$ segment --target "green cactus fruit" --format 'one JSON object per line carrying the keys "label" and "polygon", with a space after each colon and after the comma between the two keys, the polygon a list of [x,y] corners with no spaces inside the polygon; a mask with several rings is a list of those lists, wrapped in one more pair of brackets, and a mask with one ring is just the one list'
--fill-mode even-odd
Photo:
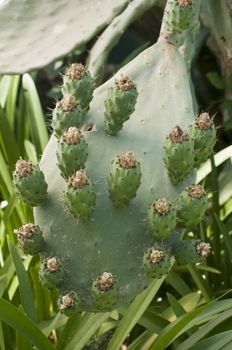
{"label": "green cactus fruit", "polygon": [[25,202],[34,207],[41,205],[44,201],[47,194],[47,185],[45,181],[44,175],[40,169],[38,165],[33,165],[32,162],[20,159],[16,163],[15,170],[13,174],[13,180],[16,192],[17,195]]}
{"label": "green cactus fruit", "polygon": [[57,153],[58,165],[61,171],[62,176],[66,179],[73,175],[76,171],[85,167],[85,163],[87,159],[87,148],[88,146],[84,139],[84,138],[81,134],[80,130],[75,127],[71,127],[66,131],[64,132],[58,144],[58,151]]}
{"label": "green cactus fruit", "polygon": [[135,83],[127,76],[122,74],[119,79],[115,79],[115,86],[108,89],[108,95],[105,101],[105,130],[107,134],[114,135],[122,128],[124,122],[127,121],[134,110],[138,94]]}
{"label": "green cactus fruit", "polygon": [[108,177],[108,188],[111,200],[117,207],[121,207],[125,205],[128,205],[130,201],[134,198],[139,187],[141,182],[141,178],[140,163],[136,159],[132,152],[128,152],[119,156],[114,160],[112,164],[111,171]]}
{"label": "green cactus fruit", "polygon": [[20,245],[24,252],[24,253],[33,255],[42,251],[44,242],[42,235],[42,233],[38,226],[31,223],[30,223],[22,225],[22,226],[16,230],[14,230],[14,232],[17,236]]}
{"label": "green cactus fruit", "polygon": [[168,174],[173,184],[177,184],[187,178],[193,168],[194,164],[194,145],[193,141],[186,132],[185,132],[177,125],[166,138],[166,141],[164,147],[164,160],[166,167],[168,171]]}
{"label": "green cactus fruit", "polygon": [[154,238],[158,240],[162,240],[168,238],[172,233],[176,225],[176,211],[173,207],[172,203],[165,198],[162,198],[158,199],[152,204],[148,210],[147,220],[150,231]]}
{"label": "green cactus fruit", "polygon": [[75,217],[79,217],[81,219],[87,219],[91,214],[94,208],[96,199],[96,195],[93,191],[92,185],[86,174],[86,173],[83,169],[79,170],[70,178],[65,195],[65,200],[66,204],[70,211]]}
{"label": "green cactus fruit", "polygon": [[63,265],[63,264],[59,258],[55,257],[48,257],[50,258],[46,258],[42,261],[40,269],[40,278],[44,286],[50,289],[54,288],[59,287],[64,280],[65,275],[65,271]]}
{"label": "green cactus fruit", "polygon": [[81,310],[81,301],[79,295],[74,291],[71,291],[67,292],[63,292],[58,301],[59,311],[67,316],[69,316],[76,312]]}
{"label": "green cactus fruit", "polygon": [[174,250],[174,256],[177,263],[183,265],[187,263],[196,263],[201,262],[210,254],[211,248],[210,244],[202,241],[198,239],[185,239],[187,240],[180,241],[177,245]]}
{"label": "green cactus fruit", "polygon": [[183,34],[184,31],[191,28],[197,28],[198,30],[199,25],[199,21],[198,17],[200,2],[199,0],[171,0],[170,2],[169,0],[165,9],[163,21],[162,25],[161,34],[165,34],[166,39],[171,43],[178,44],[180,39],[180,34]]}
{"label": "green cactus fruit", "polygon": [[78,63],[73,63],[67,71],[63,78],[63,85],[62,90],[63,94],[73,94],[80,103],[81,107],[84,111],[88,111],[90,102],[91,102],[93,96],[94,86],[94,81],[90,74],[82,64]]}
{"label": "green cactus fruit", "polygon": [[106,311],[112,309],[112,306],[116,303],[118,296],[117,286],[117,282],[114,276],[109,272],[103,272],[100,276],[99,275],[93,283],[92,290],[93,298],[98,309],[102,311]]}
{"label": "green cactus fruit", "polygon": [[54,110],[53,109],[52,127],[57,138],[61,137],[64,132],[70,127],[76,127],[78,128],[82,126],[84,119],[85,112],[80,108],[80,106],[78,100],[71,94],[65,94],[61,101],[58,101]]}
{"label": "green cactus fruit", "polygon": [[203,186],[193,184],[185,189],[181,194],[177,200],[176,204],[177,210],[177,221],[180,226],[185,227],[193,227],[200,223],[205,213],[208,204],[206,192],[204,190]]}
{"label": "green cactus fruit", "polygon": [[161,278],[169,272],[171,265],[171,259],[170,255],[164,247],[156,246],[155,246],[148,248],[144,255],[143,260],[143,264],[145,271],[147,275],[153,278]]}
{"label": "green cactus fruit", "polygon": [[195,162],[195,166],[199,166],[203,162],[207,160],[210,155],[212,155],[213,151],[216,141],[216,135],[217,131],[212,119],[209,114],[205,112],[195,119],[194,123],[189,127],[189,133],[191,137],[194,141],[194,146],[195,154],[194,158]]}

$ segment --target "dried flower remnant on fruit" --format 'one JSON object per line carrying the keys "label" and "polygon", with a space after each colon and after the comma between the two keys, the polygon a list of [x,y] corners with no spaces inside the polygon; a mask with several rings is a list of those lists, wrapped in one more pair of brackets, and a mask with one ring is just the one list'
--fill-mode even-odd
{"label": "dried flower remnant on fruit", "polygon": [[188,195],[192,198],[201,198],[205,195],[205,191],[203,187],[204,186],[198,185],[192,184],[194,185],[189,186],[188,190],[186,191],[188,191]]}
{"label": "dried flower remnant on fruit", "polygon": [[111,273],[107,272],[103,272],[101,276],[98,277],[96,284],[96,286],[99,291],[103,291],[103,292],[107,291],[113,287],[114,282],[113,275]]}
{"label": "dried flower remnant on fruit", "polygon": [[202,113],[198,118],[197,116],[195,123],[198,129],[203,130],[208,130],[212,127],[213,123],[213,122],[209,114],[205,112],[206,113]]}
{"label": "dried flower remnant on fruit", "polygon": [[14,175],[20,177],[25,177],[31,174],[33,170],[33,166],[31,161],[27,161],[22,159],[19,159],[16,163]]}
{"label": "dried flower remnant on fruit", "polygon": [[78,170],[72,177],[71,176],[70,183],[73,188],[83,188],[88,182],[88,178],[84,170]]}
{"label": "dried flower remnant on fruit", "polygon": [[67,131],[63,133],[63,139],[64,143],[69,144],[67,145],[72,145],[80,143],[81,135],[81,134],[78,128],[74,127],[69,127]]}
{"label": "dried flower remnant on fruit", "polygon": [[162,250],[157,249],[153,248],[151,248],[149,254],[148,258],[151,263],[153,264],[157,264],[161,262],[165,257],[165,252]]}
{"label": "dried flower remnant on fruit", "polygon": [[178,126],[176,126],[176,127],[172,129],[171,133],[166,137],[169,138],[172,143],[180,143],[180,144],[188,140],[188,136],[186,132],[185,132]]}
{"label": "dried flower remnant on fruit", "polygon": [[166,214],[170,211],[171,207],[171,206],[170,202],[165,199],[166,198],[163,198],[156,200],[154,204],[153,203],[153,208],[154,212],[161,216]]}
{"label": "dried flower remnant on fruit", "polygon": [[74,306],[76,301],[74,296],[72,295],[74,294],[68,293],[64,295],[61,298],[60,309],[61,311],[64,310],[68,309]]}
{"label": "dried flower remnant on fruit", "polygon": [[119,165],[124,169],[132,169],[136,164],[136,160],[134,154],[132,152],[128,152],[123,155],[119,156]]}
{"label": "dried flower remnant on fruit", "polygon": [[178,6],[182,7],[186,7],[190,5],[192,5],[192,0],[177,0]]}
{"label": "dried flower remnant on fruit", "polygon": [[72,111],[77,107],[78,103],[74,96],[71,94],[65,94],[61,101],[59,103],[59,107],[65,112]]}
{"label": "dried flower remnant on fruit", "polygon": [[86,69],[84,65],[80,63],[72,63],[70,67],[66,74],[71,80],[80,80],[86,73]]}
{"label": "dried flower remnant on fruit", "polygon": [[196,251],[202,258],[206,258],[210,253],[211,251],[211,247],[209,243],[203,242],[199,242],[201,243],[198,243],[196,247]]}
{"label": "dried flower remnant on fruit", "polygon": [[119,90],[123,91],[127,91],[132,89],[135,88],[135,84],[134,83],[128,76],[121,74],[120,78],[115,81],[115,83]]}
{"label": "dried flower remnant on fruit", "polygon": [[45,261],[45,265],[46,269],[50,272],[57,272],[59,269],[61,265],[61,264],[58,258],[54,257],[50,258]]}
{"label": "dried flower remnant on fruit", "polygon": [[35,225],[31,223],[26,224],[22,225],[22,227],[15,231],[16,234],[26,239],[31,238],[35,232]]}

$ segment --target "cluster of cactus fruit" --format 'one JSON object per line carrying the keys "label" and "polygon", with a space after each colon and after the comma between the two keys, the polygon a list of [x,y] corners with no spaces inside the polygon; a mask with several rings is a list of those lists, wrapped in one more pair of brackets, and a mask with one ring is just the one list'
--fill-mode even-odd
{"label": "cluster of cactus fruit", "polygon": [[[201,262],[210,253],[210,245],[198,239],[181,240],[183,229],[195,227],[204,217],[207,206],[207,194],[201,185],[194,184],[194,169],[211,155],[216,141],[216,128],[212,119],[208,113],[201,113],[186,129],[169,121],[170,127],[165,125],[166,138],[157,152],[154,148],[153,153],[161,154],[161,162],[150,164],[151,173],[156,168],[166,167],[166,175],[156,181],[156,188],[145,193],[151,174],[146,172],[147,152],[142,151],[150,141],[145,139],[147,130],[144,129],[142,143],[138,139],[139,132],[135,115],[138,105],[142,106],[145,114],[146,108],[143,104],[144,88],[137,88],[137,82],[141,86],[142,79],[132,79],[129,67],[128,74],[119,74],[97,90],[95,99],[95,106],[90,105],[94,90],[94,83],[90,74],[83,65],[74,63],[63,77],[62,98],[57,104],[53,112],[52,126],[54,134],[42,158],[41,167],[21,159],[16,164],[14,175],[14,182],[17,194],[27,203],[35,207],[35,225],[30,223],[24,225],[16,231],[20,244],[26,253],[33,254],[40,252],[42,257],[40,273],[42,282],[49,288],[59,288],[61,293],[58,302],[60,310],[68,315],[78,310],[100,311],[109,310],[123,303],[127,303],[146,286],[150,278],[160,278],[168,273],[174,259],[180,264]],[[160,51],[165,52],[166,42]],[[167,185],[167,191],[161,184]],[[128,134],[128,145],[125,139]],[[155,192],[164,194],[159,196]]]}

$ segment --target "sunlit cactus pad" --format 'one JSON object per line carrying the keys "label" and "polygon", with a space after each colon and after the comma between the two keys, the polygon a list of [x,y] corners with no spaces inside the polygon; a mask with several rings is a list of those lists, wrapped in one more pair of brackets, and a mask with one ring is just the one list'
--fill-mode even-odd
{"label": "sunlit cactus pad", "polygon": [[[77,310],[97,311],[106,311],[128,303],[149,284],[151,278],[160,278],[168,273],[174,260],[174,255],[179,253],[178,248],[182,238],[183,228],[197,225],[203,217],[207,205],[206,194],[201,186],[195,185],[194,154],[194,139],[189,131],[196,123],[186,66],[176,47],[161,40],[156,44],[142,53],[102,86],[96,89],[88,113],[86,111],[89,107],[77,111],[77,119],[82,112],[82,125],[69,125],[70,110],[54,111],[53,118],[58,126],[60,117],[64,123],[51,138],[42,157],[40,168],[44,175],[48,188],[48,192],[43,203],[34,209],[35,221],[42,233],[44,240],[41,253],[42,262],[40,272],[42,282],[50,288],[56,287],[60,290],[59,305],[61,311],[68,314]],[[210,249],[194,244],[189,241],[184,241],[188,248],[190,261],[200,261],[208,255]],[[118,90],[122,81],[129,81],[134,90],[132,98]],[[126,118],[123,118],[123,109],[120,104],[125,105],[127,100],[132,104]],[[68,92],[63,90],[65,99]],[[109,125],[117,126],[113,130]]]}

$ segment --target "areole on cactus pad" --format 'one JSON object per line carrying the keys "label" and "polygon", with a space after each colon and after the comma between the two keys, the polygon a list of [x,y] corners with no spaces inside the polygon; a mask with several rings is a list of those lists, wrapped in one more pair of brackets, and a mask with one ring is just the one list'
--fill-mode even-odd
{"label": "areole on cactus pad", "polygon": [[[41,248],[41,279],[49,288],[58,287],[60,291],[59,304],[60,310],[68,314],[77,310],[98,311],[110,310],[123,304],[127,304],[148,285],[151,278],[159,278],[168,273],[175,255],[178,261],[183,261],[186,256],[180,258],[183,227],[196,225],[203,218],[207,203],[205,191],[201,187],[194,185],[195,179],[194,161],[199,162],[199,157],[194,158],[201,146],[200,141],[195,148],[194,143],[199,133],[190,131],[200,124],[194,113],[188,73],[185,62],[178,51],[178,47],[169,42],[168,35],[161,35],[159,42],[144,51],[132,61],[121,69],[116,75],[94,91],[93,99],[90,105],[77,100],[86,95],[73,90],[84,88],[88,90],[86,96],[92,96],[93,84],[90,74],[73,64],[64,78],[63,100],[58,103],[53,115],[53,124],[55,131],[48,144],[42,157],[40,168],[44,175],[48,188],[44,201],[34,209],[35,222],[42,233],[43,241]],[[193,243],[186,240],[184,244],[188,247],[190,262],[196,261],[196,255],[205,258],[211,249],[202,242]],[[209,128],[200,128],[201,133],[206,131],[211,143],[211,151],[216,139],[211,122]],[[64,98],[76,102],[71,108],[64,108]],[[24,182],[30,181],[30,174],[25,173]],[[129,85],[123,90],[118,89],[121,83]],[[20,179],[15,171],[15,182],[17,186]],[[74,83],[85,78],[85,84]],[[36,188],[31,185],[32,194]],[[75,74],[78,70],[84,74]],[[75,123],[75,112],[78,119]],[[174,1],[168,1],[172,6]],[[181,6],[182,16],[184,12]]]}

